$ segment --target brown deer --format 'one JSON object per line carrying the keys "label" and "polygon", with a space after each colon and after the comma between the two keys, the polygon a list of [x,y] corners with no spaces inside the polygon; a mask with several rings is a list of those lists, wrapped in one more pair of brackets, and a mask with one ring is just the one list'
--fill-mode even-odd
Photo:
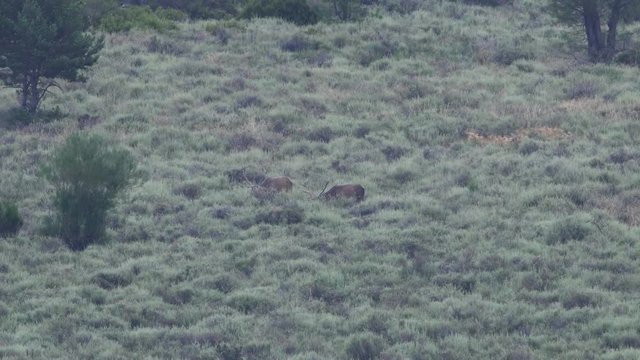
{"label": "brown deer", "polygon": [[253,178],[249,179],[244,168],[242,170],[242,174],[252,190],[252,191],[265,192],[288,192],[292,190],[293,185],[293,181],[289,178],[285,176],[279,176],[271,177],[264,175],[253,176]]}
{"label": "brown deer", "polygon": [[265,177],[263,181],[258,185],[263,188],[271,190],[277,192],[288,192],[292,190],[293,184],[292,180],[285,176],[279,176],[275,177]]}
{"label": "brown deer", "polygon": [[330,200],[339,198],[346,199],[352,198],[359,202],[363,200],[365,195],[365,190],[363,186],[359,184],[348,184],[336,185],[332,187],[332,188],[325,192],[325,191],[329,183],[328,181],[322,192],[318,195],[318,199],[322,197],[326,200]]}

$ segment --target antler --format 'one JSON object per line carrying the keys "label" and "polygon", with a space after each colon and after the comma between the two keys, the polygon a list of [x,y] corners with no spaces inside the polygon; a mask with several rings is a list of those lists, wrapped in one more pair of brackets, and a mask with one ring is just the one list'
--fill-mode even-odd
{"label": "antler", "polygon": [[301,185],[296,185],[300,187],[303,192],[307,194],[311,198],[315,197],[315,194],[314,194]]}
{"label": "antler", "polygon": [[247,175],[246,174],[246,167],[243,167],[242,170],[242,174],[246,182],[251,190],[252,190],[258,185],[256,185],[248,179]]}
{"label": "antler", "polygon": [[325,185],[323,189],[318,196],[318,198],[323,195],[330,182],[328,181]]}

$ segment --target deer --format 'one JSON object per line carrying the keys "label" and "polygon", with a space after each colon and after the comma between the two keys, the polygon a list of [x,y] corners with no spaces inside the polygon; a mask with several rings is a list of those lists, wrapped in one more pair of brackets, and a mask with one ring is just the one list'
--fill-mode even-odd
{"label": "deer", "polygon": [[283,176],[278,176],[274,177],[265,177],[264,179],[258,186],[277,192],[291,192],[293,185],[293,181],[289,177]]}
{"label": "deer", "polygon": [[353,198],[357,203],[363,200],[365,196],[365,190],[363,186],[359,184],[349,184],[335,185],[327,191],[325,191],[328,186],[329,182],[327,182],[324,188],[316,198],[322,198],[325,200],[331,200],[340,198],[344,199],[348,199]]}
{"label": "deer", "polygon": [[247,176],[243,168],[243,175],[247,183],[249,183],[252,190],[256,190],[258,189],[265,190],[271,192],[288,192],[292,190],[293,185],[293,181],[289,177],[285,176],[276,176],[272,177],[260,175],[261,180],[254,179],[252,182]]}

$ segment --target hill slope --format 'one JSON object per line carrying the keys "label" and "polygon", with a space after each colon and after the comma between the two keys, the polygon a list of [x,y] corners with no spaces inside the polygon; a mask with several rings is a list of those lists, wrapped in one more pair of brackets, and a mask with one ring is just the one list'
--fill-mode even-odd
{"label": "hill slope", "polygon": [[[527,1],[505,8],[487,8],[428,1],[421,10],[405,16],[389,14],[355,23],[298,27],[275,20],[182,24],[179,31],[163,34],[136,32],[108,36],[106,49],[86,84],[66,84],[66,91],[49,98],[44,106],[59,107],[67,115],[59,121],[0,131],[0,197],[16,200],[27,223],[18,237],[0,240],[0,357],[20,358],[357,359],[590,359],[635,359],[640,357],[639,255],[640,174],[640,88],[637,68],[580,64],[562,50],[568,30],[556,26]],[[58,239],[39,236],[39,223],[50,210],[51,189],[36,173],[52,148],[80,126],[108,137],[131,149],[146,177],[122,201],[110,219],[110,244],[69,253]],[[319,191],[326,183],[359,182],[368,190],[363,203],[317,201],[301,190]],[[290,176],[296,182],[292,194],[255,194],[248,188],[247,179],[265,174]],[[13,105],[14,90],[1,90],[0,105]]]}

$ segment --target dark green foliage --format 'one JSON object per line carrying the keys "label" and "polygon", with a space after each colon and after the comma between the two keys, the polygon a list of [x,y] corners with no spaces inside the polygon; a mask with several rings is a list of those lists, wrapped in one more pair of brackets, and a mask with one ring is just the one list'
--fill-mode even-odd
{"label": "dark green foliage", "polygon": [[513,0],[462,0],[463,3],[470,5],[491,6],[493,7],[505,5],[509,5],[513,4]]}
{"label": "dark green foliage", "polygon": [[235,134],[230,137],[227,144],[227,150],[232,151],[245,151],[256,145],[256,139],[251,135],[244,133],[238,133],[240,134]]}
{"label": "dark green foliage", "polygon": [[154,35],[146,44],[146,46],[149,52],[179,56],[183,54],[187,51],[183,44],[173,41],[164,40],[159,37]]}
{"label": "dark green foliage", "polygon": [[393,161],[397,160],[406,154],[408,150],[406,148],[399,146],[387,146],[381,150],[385,157],[386,157],[387,161]]}
{"label": "dark green foliage", "polygon": [[262,294],[245,293],[240,293],[229,295],[228,299],[226,302],[227,305],[245,314],[254,313],[264,314],[270,311],[274,306],[274,304],[270,297]]}
{"label": "dark green foliage", "polygon": [[342,21],[347,21],[355,19],[360,17],[364,14],[364,10],[359,0],[332,0],[332,3],[335,17]]}
{"label": "dark green foliage", "polygon": [[227,294],[229,293],[239,286],[239,280],[235,277],[228,273],[220,274],[213,279],[211,284],[214,288],[223,293]]}
{"label": "dark green foliage", "polygon": [[564,294],[561,299],[562,304],[565,309],[569,309],[587,307],[593,307],[597,306],[600,302],[600,300],[596,293],[572,290]]}
{"label": "dark green foliage", "polygon": [[36,113],[31,113],[27,110],[19,107],[17,108],[11,108],[5,113],[0,112],[0,127],[4,127],[10,129],[17,129],[32,124],[43,124],[52,122],[61,118],[65,115],[60,109],[59,107],[49,110],[41,110]]}
{"label": "dark green foliage", "polygon": [[304,25],[315,24],[318,20],[318,14],[307,4],[306,0],[250,0],[240,14],[244,18],[267,17],[279,18],[300,25]]}
{"label": "dark green foliage", "polygon": [[585,32],[589,58],[595,62],[610,62],[617,53],[617,44],[618,28],[621,21],[633,21],[640,13],[640,2],[636,1],[606,0],[550,0],[550,12],[562,22],[573,25],[580,25]]}
{"label": "dark green foliage", "polygon": [[296,204],[289,204],[284,206],[272,208],[272,209],[265,212],[260,213],[256,216],[255,223],[265,223],[273,225],[286,224],[296,224],[302,222],[304,219],[304,210]]}
{"label": "dark green foliage", "polygon": [[111,290],[120,287],[128,286],[132,280],[127,276],[122,275],[118,273],[112,272],[102,272],[95,275],[92,279],[95,284],[101,288],[107,290]]}
{"label": "dark green foliage", "polygon": [[313,141],[321,142],[326,143],[330,142],[335,136],[335,134],[333,130],[329,127],[323,127],[313,130],[307,135],[307,139]]}
{"label": "dark green foliage", "polygon": [[15,204],[8,202],[0,202],[0,237],[12,236],[18,233],[23,224],[22,216],[21,217]]}
{"label": "dark green foliage", "polygon": [[[535,58],[533,49],[532,49],[527,46],[530,44],[526,44],[526,40],[518,40],[511,44],[510,43],[498,45],[493,56],[493,62],[497,64],[508,66],[518,60],[529,60]],[[534,39],[529,39],[530,41]]]}
{"label": "dark green foliage", "polygon": [[579,217],[567,217],[567,218],[556,221],[550,229],[547,235],[547,243],[552,244],[565,243],[569,241],[580,241],[585,239],[593,231],[592,226],[588,224],[585,220]]}
{"label": "dark green foliage", "polygon": [[44,176],[57,188],[54,203],[56,212],[52,221],[53,228],[56,232],[72,250],[84,250],[89,244],[102,242],[105,236],[106,220],[107,211],[113,207],[117,195],[128,186],[133,177],[136,165],[133,158],[126,150],[113,147],[103,138],[96,135],[88,136],[80,134],[74,134],[69,137],[63,145],[56,149],[49,163],[43,169]]}
{"label": "dark green foliage", "polygon": [[598,86],[594,82],[586,81],[579,81],[581,82],[576,82],[566,89],[565,90],[565,95],[566,99],[570,100],[574,100],[584,98],[593,98],[597,95],[598,91]]}
{"label": "dark green foliage", "polygon": [[363,48],[360,52],[358,58],[358,62],[363,66],[368,66],[376,61],[384,58],[393,56],[397,51],[397,44],[395,44],[389,39],[381,37],[379,41],[370,44]]}
{"label": "dark green foliage", "polygon": [[103,46],[103,38],[98,38],[86,32],[88,25],[84,18],[83,9],[84,3],[80,0],[62,0],[58,1],[32,0],[23,1],[8,0],[0,2],[0,67],[5,66],[11,69],[11,73],[3,76],[6,84],[18,88],[21,107],[32,114],[36,112],[41,102],[51,87],[59,87],[53,79],[60,78],[71,81],[82,80],[80,72],[94,64],[98,58],[98,53]]}
{"label": "dark green foliage", "polygon": [[366,126],[360,126],[362,127],[358,127],[354,132],[354,136],[361,139],[366,137],[370,132],[370,128]]}
{"label": "dark green foliage", "polygon": [[303,35],[297,34],[281,43],[281,50],[289,52],[300,52],[310,50],[317,50],[319,47],[319,42],[310,39]]}
{"label": "dark green foliage", "polygon": [[102,17],[110,12],[115,11],[120,7],[120,1],[116,0],[85,0],[84,14],[91,25],[94,26],[98,25]]}
{"label": "dark green foliage", "polygon": [[640,66],[640,49],[630,49],[620,52],[614,59],[614,61],[619,64],[634,66]]}
{"label": "dark green foliage", "polygon": [[180,186],[174,189],[175,194],[183,196],[188,199],[193,200],[197,199],[201,196],[203,191],[202,186],[196,183],[188,183]]}
{"label": "dark green foliage", "polygon": [[345,351],[349,359],[362,360],[366,360],[377,359],[384,348],[384,339],[380,336],[369,332],[353,335],[348,339]]}
{"label": "dark green foliage", "polygon": [[127,31],[133,29],[149,29],[161,32],[176,29],[177,25],[175,23],[176,19],[182,19],[179,12],[160,9],[153,10],[149,7],[135,6],[127,6],[129,7],[120,8],[105,15],[101,20],[98,27],[102,30],[108,32],[114,32]]}
{"label": "dark green foliage", "polygon": [[237,3],[231,0],[148,0],[144,1],[136,0],[126,0],[122,2],[134,5],[144,5],[149,6],[153,9],[173,9],[185,14],[194,19],[213,18],[223,18],[236,15],[237,13]]}

